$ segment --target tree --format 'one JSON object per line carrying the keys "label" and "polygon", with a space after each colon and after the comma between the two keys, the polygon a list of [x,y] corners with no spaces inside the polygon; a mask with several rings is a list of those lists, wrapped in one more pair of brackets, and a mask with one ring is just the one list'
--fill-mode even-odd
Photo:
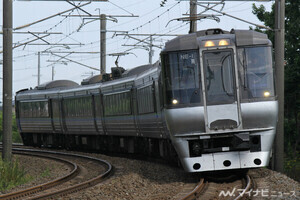
{"label": "tree", "polygon": [[[18,143],[22,143],[22,140],[18,131],[17,125],[16,122],[16,118],[15,114],[13,114],[12,125],[12,136],[13,142]],[[2,126],[2,119],[3,115],[1,110],[0,112],[0,142],[2,142],[3,131]]]}
{"label": "tree", "polygon": [[[300,1],[290,0],[285,0],[285,59],[286,63],[285,68],[285,154],[290,157],[294,159],[298,156],[299,152],[300,132],[300,33],[300,24],[299,26],[300,18]],[[271,12],[266,12],[264,5],[257,6],[253,3],[253,13],[257,16],[260,21],[264,22],[265,25],[270,27],[274,29],[275,18],[274,13],[275,7],[273,3]],[[274,45],[274,32],[275,31],[271,30],[264,31],[269,37]]]}

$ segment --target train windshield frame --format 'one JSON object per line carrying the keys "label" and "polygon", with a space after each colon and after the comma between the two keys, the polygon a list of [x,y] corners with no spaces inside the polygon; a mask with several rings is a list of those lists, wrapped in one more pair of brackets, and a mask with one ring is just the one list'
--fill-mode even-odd
{"label": "train windshield frame", "polygon": [[268,100],[275,97],[274,72],[272,58],[272,47],[268,46],[253,46],[251,47],[245,47],[237,49],[237,56],[240,81],[241,88],[242,92],[242,100]]}
{"label": "train windshield frame", "polygon": [[189,51],[185,51],[169,52],[162,55],[163,71],[165,90],[165,105],[173,107],[173,106],[177,107],[181,105],[188,106],[198,105],[201,103],[200,92],[201,85],[200,80],[199,50],[190,50]]}

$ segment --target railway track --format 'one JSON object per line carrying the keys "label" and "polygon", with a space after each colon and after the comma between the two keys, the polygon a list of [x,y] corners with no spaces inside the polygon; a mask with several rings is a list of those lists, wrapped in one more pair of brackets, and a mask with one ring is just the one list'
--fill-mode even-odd
{"label": "railway track", "polygon": [[[254,186],[253,181],[250,176],[246,175],[232,175],[224,179],[218,179],[218,178],[213,181],[208,178],[201,178],[197,184],[192,183],[187,187],[179,194],[174,199],[187,200],[210,199],[216,199],[220,200],[225,199],[237,200],[244,199],[251,199],[251,195],[250,191]],[[68,194],[93,185],[87,184],[84,186],[78,188],[66,187],[69,190],[65,191],[56,191],[54,188],[53,191],[40,192],[47,187],[42,184],[31,189],[38,190],[35,192],[34,190],[28,191],[29,195],[22,194],[23,191],[18,192],[17,197],[12,196],[3,198],[3,196],[0,196],[0,199],[41,199],[50,198],[54,196]],[[75,157],[72,157],[72,163],[66,163],[70,162],[64,157],[66,153],[51,152],[50,152],[53,158],[48,159],[56,159],[60,155],[62,156],[58,158],[71,167],[74,172],[76,168],[80,169],[78,161],[74,162]],[[64,178],[61,184],[69,184],[67,180],[72,178],[77,176],[69,174],[70,178]],[[40,151],[37,150],[27,149],[25,150],[36,154]],[[14,150],[15,153],[20,153],[24,151],[23,147],[22,149]],[[38,193],[34,196],[29,193]],[[80,173],[79,171],[74,173]],[[55,188],[55,186],[51,186],[51,187]],[[12,193],[7,195],[13,195]],[[45,152],[49,151],[42,151]]]}
{"label": "railway track", "polygon": [[[95,185],[103,181],[107,177],[112,174],[113,168],[111,164],[106,161],[97,158],[81,155],[65,153],[50,151],[44,151],[32,149],[18,148],[13,148],[13,154],[19,154],[29,156],[33,156],[45,158],[58,161],[63,163],[67,165],[71,168],[71,172],[61,177],[47,183],[42,184],[29,188],[15,192],[6,194],[0,195],[0,199],[8,200],[9,199],[47,199],[72,193]],[[1,145],[0,149],[2,149]]]}
{"label": "railway track", "polygon": [[199,182],[194,188],[192,191],[186,194],[181,198],[179,199],[184,200],[189,200],[210,199],[229,199],[236,200],[251,199],[251,190],[254,186],[253,181],[249,175],[246,175],[235,181],[230,181],[227,183],[221,183],[209,182],[207,181],[203,178],[201,178]]}

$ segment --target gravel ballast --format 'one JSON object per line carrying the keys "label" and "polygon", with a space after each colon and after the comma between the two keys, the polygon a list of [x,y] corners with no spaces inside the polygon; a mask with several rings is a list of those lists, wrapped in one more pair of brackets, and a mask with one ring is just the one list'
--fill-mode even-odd
{"label": "gravel ballast", "polygon": [[[177,199],[185,189],[194,187],[200,177],[195,174],[190,174],[183,171],[182,169],[165,164],[140,160],[125,158],[107,156],[100,154],[95,154],[79,153],[99,158],[109,161],[115,168],[115,173],[104,182],[93,187],[59,198],[62,199],[101,199],[106,200],[121,199],[152,200]],[[252,199],[300,199],[300,183],[284,175],[264,168],[249,170],[248,174],[255,179],[256,189],[252,194]],[[68,172],[69,168],[63,164],[50,160],[24,156],[19,156],[19,162],[34,179],[25,185],[14,188],[14,191],[20,189],[28,187],[52,180]],[[45,170],[49,170],[49,176],[40,176]]]}
{"label": "gravel ballast", "polygon": [[26,174],[30,176],[29,181],[25,184],[16,187],[10,190],[6,191],[0,191],[0,194],[3,194],[12,192],[35,186],[40,184],[45,183],[63,176],[69,173],[70,173],[71,170],[66,164],[62,163],[52,160],[36,157],[20,155],[14,155],[12,160],[17,160],[17,163],[18,161],[20,167],[24,169]]}

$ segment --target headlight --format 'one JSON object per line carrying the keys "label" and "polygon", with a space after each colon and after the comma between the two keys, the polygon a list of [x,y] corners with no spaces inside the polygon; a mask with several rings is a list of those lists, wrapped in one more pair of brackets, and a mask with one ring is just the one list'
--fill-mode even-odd
{"label": "headlight", "polygon": [[215,46],[215,43],[212,41],[206,41],[204,46],[207,47],[211,47]]}
{"label": "headlight", "polygon": [[173,99],[172,102],[174,105],[178,104],[179,103],[177,99]]}
{"label": "headlight", "polygon": [[225,46],[229,45],[229,40],[224,39],[219,41],[219,46]]}
{"label": "headlight", "polygon": [[269,97],[270,96],[270,92],[269,91],[265,91],[264,93],[264,97]]}

